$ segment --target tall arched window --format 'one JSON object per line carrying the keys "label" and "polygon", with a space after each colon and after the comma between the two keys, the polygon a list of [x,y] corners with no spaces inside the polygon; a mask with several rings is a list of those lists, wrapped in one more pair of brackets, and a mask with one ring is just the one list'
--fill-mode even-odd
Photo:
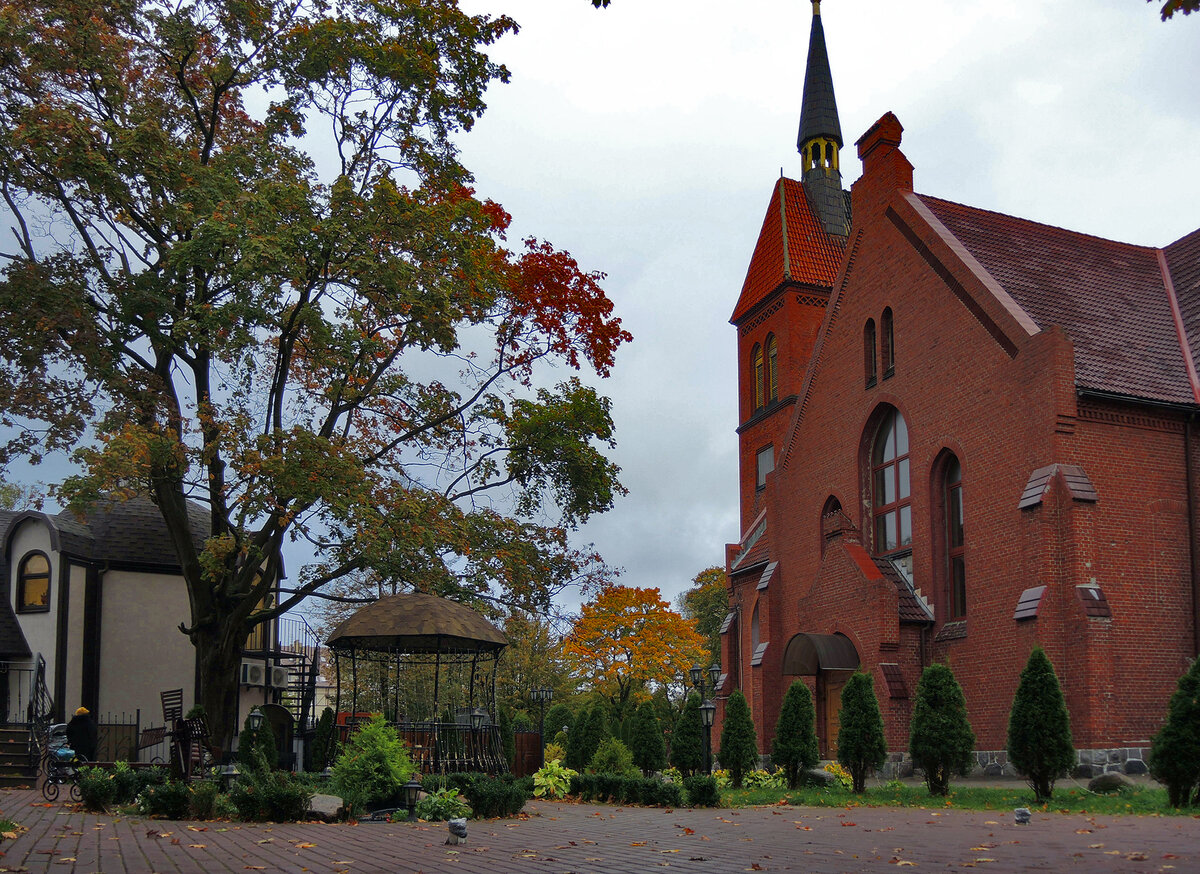
{"label": "tall arched window", "polygon": [[886,414],[877,431],[871,454],[872,466],[873,545],[875,555],[893,557],[901,570],[911,575],[912,521],[908,430],[903,416],[893,408]]}
{"label": "tall arched window", "polygon": [[760,622],[759,603],[756,601],[752,615],[751,626],[751,643],[752,651],[757,649],[760,643]]}
{"label": "tall arched window", "polygon": [[884,308],[881,319],[881,345],[883,376],[885,380],[894,374],[895,360],[893,316],[891,308]]}
{"label": "tall arched window", "polygon": [[774,335],[769,335],[766,343],[767,355],[767,384],[768,388],[767,393],[768,401],[773,402],[778,399],[777,343]]}
{"label": "tall arched window", "polygon": [[947,592],[948,620],[963,619],[966,615],[965,555],[964,520],[962,494],[962,476],[961,465],[956,457],[950,456],[945,466],[944,473],[946,527]]}
{"label": "tall arched window", "polygon": [[37,552],[27,555],[22,561],[18,569],[17,602],[18,612],[45,612],[50,610],[50,565],[47,557],[42,553]]}
{"label": "tall arched window", "polygon": [[875,323],[873,319],[868,319],[864,327],[864,360],[865,382],[868,388],[874,386],[877,380],[876,334]]}
{"label": "tall arched window", "polygon": [[765,406],[764,395],[764,385],[763,381],[764,373],[764,365],[763,350],[760,345],[755,344],[752,354],[752,375],[754,386],[754,396],[755,400],[754,407],[756,411],[761,409]]}

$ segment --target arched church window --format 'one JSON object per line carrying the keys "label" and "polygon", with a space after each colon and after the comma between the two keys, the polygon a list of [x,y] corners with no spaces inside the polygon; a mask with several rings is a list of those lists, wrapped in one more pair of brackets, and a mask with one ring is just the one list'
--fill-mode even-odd
{"label": "arched church window", "polygon": [[964,517],[962,494],[962,469],[958,458],[950,454],[945,464],[943,480],[945,492],[945,526],[947,573],[947,585],[946,602],[948,606],[947,620],[963,619],[966,615],[965,555]]}
{"label": "arched church window", "polygon": [[912,516],[910,479],[909,440],[906,422],[898,410],[891,408],[880,423],[874,442],[871,455],[872,477],[873,552],[877,555],[891,557],[899,570],[911,577]]}
{"label": "arched church window", "polygon": [[47,612],[50,608],[50,564],[46,554],[35,552],[26,556],[22,561],[18,570],[17,597],[17,612]]}
{"label": "arched church window", "polygon": [[881,343],[883,375],[884,380],[890,377],[894,374],[895,360],[893,316],[891,308],[885,308],[881,318]]}
{"label": "arched church window", "polygon": [[764,391],[763,387],[764,365],[763,349],[759,344],[755,344],[752,354],[752,374],[754,398],[754,410],[761,410],[764,406]]}
{"label": "arched church window", "polygon": [[873,319],[868,319],[864,327],[863,343],[864,347],[864,366],[866,387],[870,388],[876,384],[877,378],[876,337],[876,327]]}
{"label": "arched church window", "polygon": [[751,620],[751,645],[752,651],[757,650],[760,643],[760,620],[759,603],[756,601]]}
{"label": "arched church window", "polygon": [[766,374],[767,386],[767,398],[769,402],[775,402],[778,398],[777,342],[773,334],[767,337],[766,347],[767,351],[767,370]]}

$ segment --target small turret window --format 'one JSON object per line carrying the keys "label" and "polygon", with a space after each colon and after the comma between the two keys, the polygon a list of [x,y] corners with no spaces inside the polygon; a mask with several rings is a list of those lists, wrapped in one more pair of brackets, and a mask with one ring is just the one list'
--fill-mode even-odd
{"label": "small turret window", "polygon": [[768,337],[766,345],[767,351],[767,370],[766,374],[767,382],[767,397],[770,402],[775,402],[778,398],[777,343],[775,337],[772,335]]}
{"label": "small turret window", "polygon": [[763,350],[760,345],[755,344],[752,354],[752,373],[754,397],[754,408],[757,412],[765,406],[764,387],[764,361]]}

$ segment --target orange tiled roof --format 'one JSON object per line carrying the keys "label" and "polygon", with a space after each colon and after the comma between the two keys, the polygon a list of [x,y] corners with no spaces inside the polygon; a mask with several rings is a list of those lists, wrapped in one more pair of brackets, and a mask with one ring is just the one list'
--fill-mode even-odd
{"label": "orange tiled roof", "polygon": [[811,208],[802,184],[795,180],[781,177],[774,188],[737,305],[730,320],[734,324],[786,280],[827,287],[831,286],[838,271],[845,244],[845,239],[826,234],[820,221]]}

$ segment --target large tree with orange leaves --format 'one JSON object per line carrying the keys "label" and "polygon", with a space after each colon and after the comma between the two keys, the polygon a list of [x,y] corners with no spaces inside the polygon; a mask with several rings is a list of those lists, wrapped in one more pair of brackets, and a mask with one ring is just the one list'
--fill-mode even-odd
{"label": "large tree with orange leaves", "polygon": [[583,606],[571,632],[564,641],[563,654],[578,679],[608,699],[616,713],[623,714],[632,694],[642,688],[669,687],[679,683],[690,667],[704,662],[706,655],[705,640],[695,629],[695,623],[680,616],[662,598],[658,588],[638,588],[613,585],[604,588],[593,600]]}
{"label": "large tree with orange leaves", "polygon": [[[221,746],[232,733],[240,650],[250,629],[349,573],[369,569],[383,579],[461,599],[491,598],[543,610],[556,590],[582,576],[607,574],[597,556],[571,548],[567,530],[610,505],[621,487],[602,449],[614,439],[608,401],[574,377],[553,387],[538,381],[539,364],[554,361],[607,376],[618,346],[628,339],[600,286],[570,255],[534,238],[512,248],[505,239],[510,218],[497,203],[476,198],[453,141],[482,113],[485,88],[508,75],[483,50],[516,25],[506,17],[468,16],[451,0],[203,0],[182,4],[157,0],[11,0],[0,13],[0,189],[13,235],[0,254],[0,420],[9,438],[0,460],[75,449],[81,472],[58,493],[76,508],[114,494],[148,493],[157,503],[182,565],[192,607],[180,624],[198,650],[202,702]],[[264,599],[278,578],[286,538],[308,538],[317,546],[320,563],[302,570],[274,605]],[[202,505],[206,531],[194,531],[188,501]]]}

